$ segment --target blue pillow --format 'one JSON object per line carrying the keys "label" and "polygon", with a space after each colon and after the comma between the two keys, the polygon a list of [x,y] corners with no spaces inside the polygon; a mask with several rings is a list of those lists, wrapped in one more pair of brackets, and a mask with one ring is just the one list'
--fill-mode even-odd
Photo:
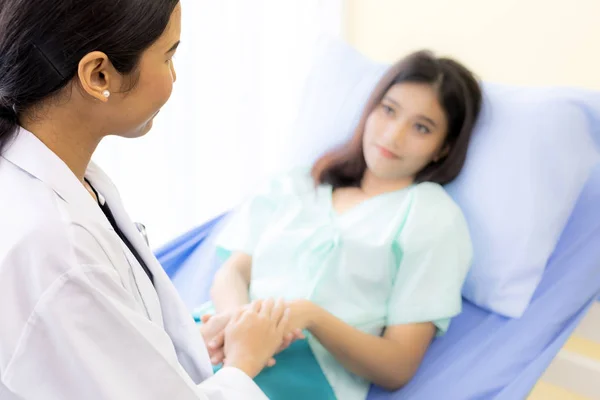
{"label": "blue pillow", "polygon": [[[576,201],[593,167],[599,162],[600,118],[600,93],[570,88],[535,88],[483,83],[484,103],[464,168],[458,179],[447,186],[447,190],[463,210],[470,227],[474,248],[474,261],[463,290],[464,297],[481,307],[508,317],[520,317],[527,307],[544,271],[545,266],[574,207]],[[311,71],[295,125],[293,139],[289,144],[289,165],[310,164],[326,150],[349,139],[372,89],[388,66],[371,61],[340,40],[325,38]]]}

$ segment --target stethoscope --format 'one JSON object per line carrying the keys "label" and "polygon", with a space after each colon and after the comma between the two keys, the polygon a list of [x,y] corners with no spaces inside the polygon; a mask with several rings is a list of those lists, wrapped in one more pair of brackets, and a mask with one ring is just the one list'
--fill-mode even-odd
{"label": "stethoscope", "polygon": [[[84,186],[96,199],[99,205],[102,206],[105,202],[104,198],[91,184],[87,179],[84,179],[84,182],[87,183],[87,187],[85,184]],[[149,247],[149,241],[147,232],[146,228],[144,224],[138,222],[134,222],[135,227],[142,236],[146,243]]]}
{"label": "stethoscope", "polygon": [[146,228],[144,224],[138,222],[134,222],[134,224],[139,233],[141,234],[145,241],[148,246],[150,246],[147,232]]}

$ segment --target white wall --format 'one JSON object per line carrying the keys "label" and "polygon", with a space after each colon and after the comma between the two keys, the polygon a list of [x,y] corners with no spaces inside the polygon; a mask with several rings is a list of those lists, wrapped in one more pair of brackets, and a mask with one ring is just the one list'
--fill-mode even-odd
{"label": "white wall", "polygon": [[323,32],[340,35],[341,0],[182,0],[183,16],[182,41],[174,61],[178,77],[171,99],[156,118],[152,131],[145,137],[133,140],[109,138],[101,144],[94,158],[114,181],[133,220],[146,224],[151,244],[155,248],[237,205],[256,183],[273,173],[282,157],[281,146],[290,134],[304,77],[308,72],[315,43]]}
{"label": "white wall", "polygon": [[600,0],[357,0],[345,0],[344,30],[346,38],[361,51],[374,59],[382,61],[393,61],[416,49],[428,48],[441,54],[453,56],[461,60],[483,79],[506,83],[533,85],[573,85],[600,90]]}

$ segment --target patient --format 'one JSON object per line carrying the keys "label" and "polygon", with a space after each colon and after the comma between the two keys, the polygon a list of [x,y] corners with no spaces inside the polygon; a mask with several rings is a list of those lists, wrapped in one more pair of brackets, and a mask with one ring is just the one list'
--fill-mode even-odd
{"label": "patient", "polygon": [[226,363],[227,344],[223,344],[223,329],[241,307],[258,299],[272,307],[272,299],[283,299],[290,308],[289,332],[281,352],[255,380],[271,399],[326,399],[361,400],[366,399],[370,382],[391,390],[399,389],[412,378],[433,338],[446,332],[452,318],[461,312],[461,289],[471,262],[472,248],[467,226],[461,211],[441,186],[456,178],[464,163],[471,134],[481,107],[481,92],[477,81],[467,69],[453,60],[435,57],[427,52],[417,52],[395,64],[380,81],[367,104],[354,135],[347,144],[325,155],[310,168],[294,171],[274,179],[238,210],[220,236],[218,251],[226,260],[216,277],[211,292],[213,302],[202,309],[204,326],[214,364]]}

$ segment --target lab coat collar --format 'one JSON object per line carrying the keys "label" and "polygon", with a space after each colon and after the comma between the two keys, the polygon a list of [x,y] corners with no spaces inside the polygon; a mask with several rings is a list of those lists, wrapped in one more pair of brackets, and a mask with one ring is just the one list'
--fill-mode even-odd
{"label": "lab coat collar", "polygon": [[15,138],[8,146],[2,157],[7,160],[33,177],[48,185],[55,193],[81,215],[85,215],[101,224],[104,229],[114,230],[103,214],[101,210],[83,185],[65,163],[32,133],[21,127]]}

